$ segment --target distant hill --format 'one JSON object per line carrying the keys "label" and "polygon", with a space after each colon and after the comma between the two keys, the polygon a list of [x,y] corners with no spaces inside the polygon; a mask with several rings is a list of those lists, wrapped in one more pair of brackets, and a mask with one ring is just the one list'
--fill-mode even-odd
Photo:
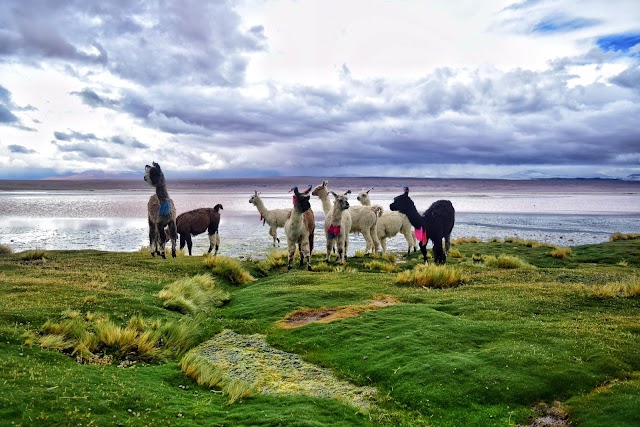
{"label": "distant hill", "polygon": [[532,180],[555,179],[619,179],[608,175],[596,172],[580,176],[570,175],[554,174],[552,175],[544,172],[533,170],[527,170],[507,175],[501,177],[501,179],[514,180]]}
{"label": "distant hill", "polygon": [[49,177],[42,179],[44,180],[81,180],[104,179],[141,179],[141,173],[125,172],[113,172],[98,170],[89,170],[75,174]]}
{"label": "distant hill", "polygon": [[631,174],[626,177],[626,180],[640,180],[640,173],[638,174]]}

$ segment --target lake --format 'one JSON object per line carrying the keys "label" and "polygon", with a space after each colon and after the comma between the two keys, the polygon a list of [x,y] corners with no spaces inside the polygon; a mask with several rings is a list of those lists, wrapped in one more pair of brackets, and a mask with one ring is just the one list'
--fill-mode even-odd
{"label": "lake", "polygon": [[[612,180],[543,180],[535,181],[396,178],[329,178],[329,188],[339,192],[351,189],[350,203],[357,205],[356,192],[373,187],[369,195],[373,203],[382,205],[386,211],[394,196],[401,194],[403,184],[411,187],[410,195],[421,212],[437,199],[450,199],[456,210],[456,222],[451,239],[474,236],[482,239],[516,237],[567,246],[604,242],[615,232],[640,233],[640,182]],[[90,249],[131,252],[148,245],[147,201],[155,191],[141,180],[95,180],[75,181],[53,180],[25,181],[0,181],[0,244],[9,246],[16,252],[30,249],[63,250]],[[263,257],[273,249],[267,226],[263,226],[256,208],[248,202],[254,191],[259,191],[267,208],[291,208],[291,194],[287,193],[293,184],[305,189],[307,184],[320,185],[322,178],[275,177],[249,179],[167,179],[169,193],[179,213],[200,207],[212,207],[219,202],[224,206],[220,228],[221,243],[220,254],[235,257]],[[312,205],[316,218],[315,252],[325,251],[324,218],[320,200],[312,196]],[[194,255],[202,254],[209,248],[206,234],[194,237]],[[388,250],[404,251],[407,245],[401,235],[388,240]],[[362,235],[352,235],[348,254],[365,247]],[[278,230],[282,249],[287,248],[283,228]]]}

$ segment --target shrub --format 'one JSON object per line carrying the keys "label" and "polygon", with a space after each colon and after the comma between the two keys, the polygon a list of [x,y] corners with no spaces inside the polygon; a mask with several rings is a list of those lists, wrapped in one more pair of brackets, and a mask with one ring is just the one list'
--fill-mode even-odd
{"label": "shrub", "polygon": [[497,256],[483,256],[484,264],[490,267],[504,269],[531,268],[532,266],[519,258],[514,256],[504,255],[505,254]]}
{"label": "shrub", "polygon": [[571,249],[567,247],[563,247],[561,248],[557,248],[551,251],[550,254],[553,258],[559,259],[563,260],[568,258],[572,253]]}
{"label": "shrub", "polygon": [[461,273],[456,269],[445,265],[441,266],[419,264],[412,270],[407,270],[398,274],[396,278],[396,284],[427,288],[445,288],[454,287],[463,284],[464,279]]}
{"label": "shrub", "polygon": [[215,256],[207,255],[204,259],[204,263],[205,267],[211,268],[213,273],[228,280],[235,285],[242,285],[255,280],[255,278],[241,266],[240,262],[231,258],[223,256]]}
{"label": "shrub", "polygon": [[636,233],[625,233],[617,232],[610,236],[609,241],[627,240],[631,240],[640,239],[640,234]]}
{"label": "shrub", "polygon": [[20,259],[24,261],[40,260],[44,260],[48,257],[45,250],[36,248],[36,249],[26,251],[20,254]]}
{"label": "shrub", "polygon": [[157,295],[163,300],[163,307],[172,310],[185,314],[193,314],[210,306],[220,306],[231,298],[228,293],[216,287],[214,280],[206,274],[180,279],[164,287]]}
{"label": "shrub", "polygon": [[0,255],[5,255],[13,253],[13,250],[8,246],[0,244]]}

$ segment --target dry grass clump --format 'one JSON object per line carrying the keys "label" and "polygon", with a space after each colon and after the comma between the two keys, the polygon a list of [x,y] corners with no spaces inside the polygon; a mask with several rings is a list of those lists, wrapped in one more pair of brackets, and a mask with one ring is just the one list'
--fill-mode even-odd
{"label": "dry grass clump", "polygon": [[500,238],[496,237],[493,237],[488,240],[488,243],[502,243],[502,240]]}
{"label": "dry grass clump", "polygon": [[332,272],[336,273],[351,272],[357,272],[358,270],[354,268],[347,265],[332,265],[322,261],[312,265],[312,271],[317,272]]}
{"label": "dry grass clump", "polygon": [[544,247],[557,248],[557,246],[549,243],[540,242],[533,240],[526,240],[521,238],[513,237],[507,237],[504,239],[504,243],[511,243],[532,248]]}
{"label": "dry grass clump", "polygon": [[511,256],[502,254],[498,256],[482,256],[483,264],[489,267],[503,269],[533,268],[534,267],[521,259],[515,256]]}
{"label": "dry grass clump", "polygon": [[455,249],[451,249],[450,251],[449,249],[448,256],[458,259],[464,258],[464,256],[459,250]]}
{"label": "dry grass clump", "polygon": [[231,298],[229,293],[217,287],[215,281],[207,274],[203,274],[187,278],[179,279],[166,286],[158,293],[158,297],[162,299],[164,308],[186,314],[192,314],[205,309],[211,306],[217,307],[222,305]]}
{"label": "dry grass clump", "polygon": [[258,268],[265,273],[282,268],[287,266],[288,259],[288,255],[286,251],[275,251],[269,253],[266,258],[258,263]]}
{"label": "dry grass clump", "polygon": [[106,316],[67,310],[63,313],[59,321],[48,320],[36,331],[29,331],[24,336],[26,345],[36,344],[44,348],[55,349],[76,358],[79,363],[89,363],[109,361],[114,359],[124,360],[159,361],[169,356],[182,354],[194,345],[198,339],[198,324],[192,321],[180,321],[163,323],[159,321],[148,321],[137,315],[132,316],[126,325],[116,324]]}
{"label": "dry grass clump", "polygon": [[452,267],[444,265],[443,266],[419,264],[412,270],[407,270],[398,274],[396,278],[396,284],[413,286],[423,288],[448,288],[458,286],[464,284],[464,277],[460,271]]}
{"label": "dry grass clump", "polygon": [[482,243],[482,240],[476,237],[476,236],[473,236],[469,237],[462,237],[451,241],[451,245],[454,246],[462,244]]}
{"label": "dry grass clump", "polygon": [[635,276],[618,282],[609,283],[603,286],[596,287],[591,290],[591,295],[600,298],[635,298],[640,297],[640,281],[638,277]]}
{"label": "dry grass clump", "polygon": [[638,233],[625,233],[617,232],[610,236],[609,241],[627,240],[631,240],[640,239],[640,234]]}
{"label": "dry grass clump", "polygon": [[0,255],[5,255],[14,253],[13,252],[13,250],[8,246],[0,244]]}
{"label": "dry grass clump", "polygon": [[[137,252],[143,254],[147,255],[150,254],[150,246],[146,245],[147,246],[141,246]],[[186,256],[186,253],[184,249],[178,249],[177,247],[176,252],[176,257],[179,257]],[[170,251],[170,244],[169,246],[169,253]],[[167,247],[165,247],[165,250],[167,250]]]}
{"label": "dry grass clump", "polygon": [[398,267],[394,264],[391,264],[384,261],[374,260],[372,261],[363,263],[363,268],[370,270],[389,272],[389,273],[398,271]]}
{"label": "dry grass clump", "polygon": [[204,265],[212,270],[213,273],[228,280],[235,285],[242,285],[256,280],[252,275],[243,268],[240,262],[232,258],[224,256],[214,256],[208,255],[204,257]]}
{"label": "dry grass clump", "polygon": [[45,250],[43,249],[36,248],[36,249],[26,251],[20,254],[20,259],[24,261],[44,260],[47,258],[47,254]]}
{"label": "dry grass clump", "polygon": [[563,260],[568,259],[571,254],[572,256],[572,252],[570,248],[566,247],[560,247],[553,249],[550,253],[550,255],[554,258]]}
{"label": "dry grass clump", "polygon": [[302,395],[319,398],[335,399],[365,411],[372,409],[375,402],[376,390],[370,387],[359,387],[335,377],[330,370],[316,366],[304,361],[296,355],[278,350],[269,346],[262,335],[241,335],[231,331],[225,330],[212,339],[193,349],[182,358],[179,365],[183,373],[194,379],[200,384],[212,387],[220,387],[228,397],[230,403],[256,393],[275,396],[287,396]]}

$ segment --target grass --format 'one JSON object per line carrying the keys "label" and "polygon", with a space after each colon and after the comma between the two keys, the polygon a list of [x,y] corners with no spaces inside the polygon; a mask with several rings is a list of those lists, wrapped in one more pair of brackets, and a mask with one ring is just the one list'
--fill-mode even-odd
{"label": "grass", "polygon": [[194,314],[207,308],[212,306],[219,307],[229,300],[230,294],[218,287],[210,275],[203,274],[177,280],[166,286],[158,293],[158,297],[163,300],[162,304],[164,308],[177,311],[184,314]]}
{"label": "grass", "polygon": [[42,261],[46,260],[47,256],[47,254],[45,250],[36,248],[36,249],[24,251],[25,252],[20,253],[20,259],[24,261],[31,261],[42,260]]}
{"label": "grass", "polygon": [[563,260],[568,258],[571,254],[571,248],[565,247],[561,247],[563,248],[557,248],[553,249],[550,253],[551,256],[557,259]]}
{"label": "grass", "polygon": [[[151,258],[148,253],[115,253],[96,251],[46,251],[46,259],[23,260],[23,253],[3,254],[0,259],[0,418],[8,425],[161,425],[406,426],[423,425],[442,426],[529,425],[542,408],[560,409],[575,426],[628,426],[640,423],[637,407],[640,402],[640,328],[639,311],[640,239],[617,239],[606,243],[570,247],[571,255],[561,260],[550,255],[550,246],[498,240],[484,242],[471,240],[455,245],[462,257],[448,257],[446,266],[423,266],[420,252],[391,261],[387,258],[349,258],[345,266],[323,264],[324,254],[317,252],[313,258],[314,271],[293,270],[288,272],[274,260],[227,261],[220,257]],[[316,321],[292,328],[280,327],[288,315],[327,308],[347,311],[331,321]],[[298,381],[301,366],[327,370],[339,386],[324,387]],[[175,297],[189,295],[196,311],[167,310],[158,296],[164,289]],[[353,398],[359,389],[376,389],[375,411],[363,410]],[[196,288],[224,291],[229,297],[204,301]],[[219,344],[213,355],[226,362],[214,363],[195,349],[211,348],[211,342]],[[220,344],[230,330],[238,343]],[[505,268],[496,261],[502,257],[518,268]],[[375,309],[362,308],[383,301],[394,301]],[[397,266],[402,272],[387,272],[383,265]],[[242,356],[263,348],[259,357]],[[331,396],[319,395],[323,389],[336,391]]]}
{"label": "grass", "polygon": [[525,261],[516,256],[512,256],[504,254],[499,254],[501,255],[495,256],[491,255],[483,257],[482,260],[486,266],[494,268],[505,269],[531,268],[532,266]]}
{"label": "grass", "polygon": [[5,255],[14,253],[10,246],[0,244],[0,255]]}

